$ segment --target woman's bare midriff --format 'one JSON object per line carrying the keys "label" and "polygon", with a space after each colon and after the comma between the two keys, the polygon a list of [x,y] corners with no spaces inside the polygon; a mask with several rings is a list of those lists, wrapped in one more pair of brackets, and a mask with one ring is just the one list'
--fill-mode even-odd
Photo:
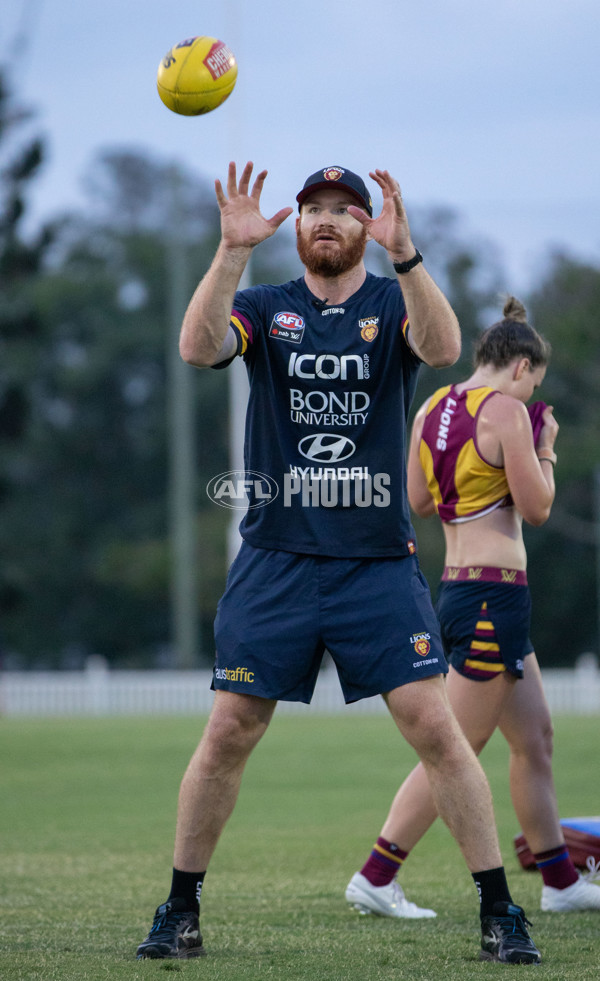
{"label": "woman's bare midriff", "polygon": [[473,566],[489,566],[525,570],[528,563],[522,534],[522,518],[514,507],[501,507],[484,516],[456,524],[442,523],[446,540],[446,565],[460,567]]}

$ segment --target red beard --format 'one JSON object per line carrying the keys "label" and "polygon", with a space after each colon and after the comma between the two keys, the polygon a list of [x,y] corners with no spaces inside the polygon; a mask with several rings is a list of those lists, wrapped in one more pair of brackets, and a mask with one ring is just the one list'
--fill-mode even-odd
{"label": "red beard", "polygon": [[367,239],[366,229],[362,228],[361,233],[357,238],[346,244],[336,238],[337,249],[328,254],[321,252],[317,243],[308,241],[299,229],[297,233],[297,248],[299,256],[306,269],[313,274],[330,278],[337,277],[354,267],[362,260],[365,250]]}

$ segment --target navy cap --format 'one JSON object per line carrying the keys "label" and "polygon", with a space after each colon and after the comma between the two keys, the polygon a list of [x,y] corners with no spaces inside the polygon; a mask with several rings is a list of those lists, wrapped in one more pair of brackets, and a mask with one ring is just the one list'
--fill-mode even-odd
{"label": "navy cap", "polygon": [[360,206],[364,208],[371,218],[373,213],[371,197],[362,178],[349,170],[338,166],[328,166],[308,177],[302,189],[298,194],[296,198],[300,208],[304,201],[312,192],[323,189],[330,189],[337,186],[344,189],[354,197]]}

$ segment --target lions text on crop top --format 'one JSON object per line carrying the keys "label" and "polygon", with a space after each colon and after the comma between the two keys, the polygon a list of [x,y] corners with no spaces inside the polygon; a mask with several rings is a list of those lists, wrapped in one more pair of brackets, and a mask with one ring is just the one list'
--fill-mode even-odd
{"label": "lions text on crop top", "polygon": [[250,384],[245,433],[244,470],[266,474],[278,486],[278,494],[264,507],[255,507],[253,497],[240,526],[241,536],[253,546],[337,557],[384,557],[410,554],[416,551],[406,492],[406,426],[420,362],[405,339],[408,324],[402,292],[396,280],[370,274],[356,293],[339,305],[316,306],[303,278],[279,286],[263,285],[237,292],[230,321],[238,339],[238,354],[244,357]]}
{"label": "lions text on crop top", "polygon": [[479,517],[499,507],[512,503],[504,469],[488,463],[479,453],[476,434],[478,417],[483,405],[496,392],[488,387],[463,390],[459,395],[453,386],[447,386],[436,391],[429,401],[419,448],[420,461],[426,476],[429,489],[434,499],[441,521],[455,523]]}

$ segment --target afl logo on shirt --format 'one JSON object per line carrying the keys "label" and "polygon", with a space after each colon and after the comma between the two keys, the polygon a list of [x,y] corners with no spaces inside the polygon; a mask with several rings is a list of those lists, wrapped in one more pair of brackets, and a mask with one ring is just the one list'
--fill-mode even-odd
{"label": "afl logo on shirt", "polygon": [[290,312],[279,312],[274,317],[269,332],[269,336],[277,339],[295,343],[300,343],[302,339],[305,327],[305,323],[302,317]]}
{"label": "afl logo on shirt", "polygon": [[317,434],[304,437],[298,444],[298,451],[307,459],[320,463],[334,463],[342,461],[352,456],[356,449],[355,445],[349,438],[335,434]]}

